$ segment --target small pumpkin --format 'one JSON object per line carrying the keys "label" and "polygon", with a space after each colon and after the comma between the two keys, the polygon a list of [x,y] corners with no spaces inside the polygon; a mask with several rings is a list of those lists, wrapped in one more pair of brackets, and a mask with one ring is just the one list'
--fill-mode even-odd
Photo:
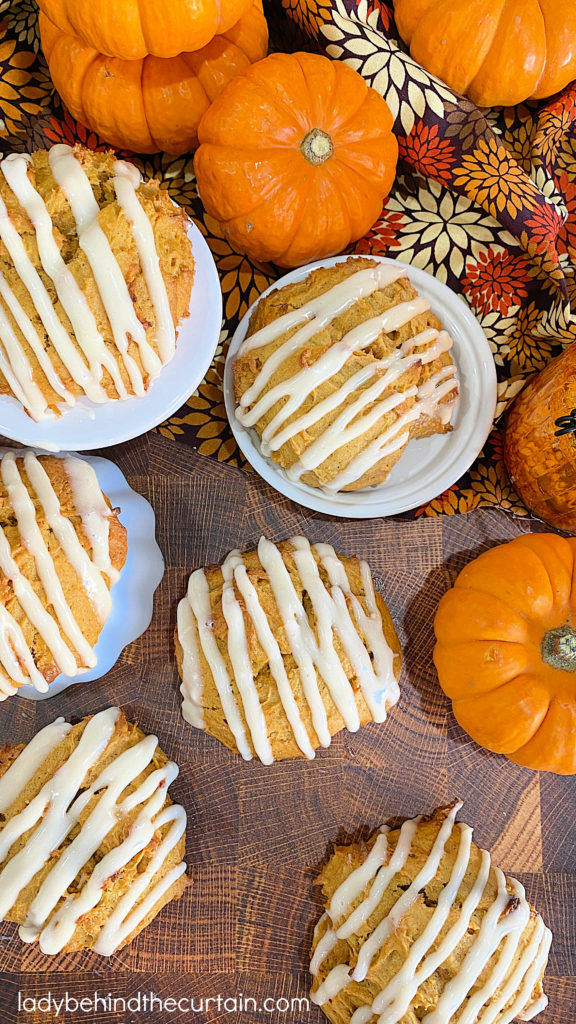
{"label": "small pumpkin", "polygon": [[526,100],[548,97],[562,89],[576,78],[576,0],[394,0],[395,21],[400,35],[409,48],[412,57],[456,92],[464,94],[479,106],[514,105]]}
{"label": "small pumpkin", "polygon": [[512,483],[525,504],[539,517],[559,529],[576,534],[576,344],[573,344],[528,382],[513,403],[507,418],[504,443],[504,458]]}
{"label": "small pumpkin", "polygon": [[219,0],[218,4],[205,0],[90,0],[37,0],[40,9],[52,23],[68,35],[76,36],[101,54],[128,60],[139,60],[150,54],[162,58],[173,57],[183,52],[190,52],[204,47],[214,36],[226,33],[251,6],[251,0]]}
{"label": "small pumpkin", "polygon": [[198,132],[200,145],[194,160],[200,196],[208,213],[220,222],[232,245],[255,260],[273,262],[292,268],[341,251],[351,242],[363,236],[376,221],[395,177],[398,149],[392,130],[392,116],[385,100],[348,66],[311,53],[274,54],[252,66],[221,93],[201,120]]}
{"label": "small pumpkin", "polygon": [[172,58],[146,57],[142,60],[127,61],[101,55],[77,38],[62,32],[41,13],[39,21],[42,46],[55,87],[67,108],[76,119],[115,147],[148,154],[162,150],[175,154],[187,152],[196,147],[199,121],[216,95],[237,75],[267,54],[268,32],[260,1],[256,0],[236,25],[195,52],[181,54]]}
{"label": "small pumpkin", "polygon": [[526,534],[484,552],[461,571],[453,587],[440,600],[434,624],[437,641],[433,656],[442,690],[451,698],[455,718],[471,737],[487,749],[507,755],[510,760],[525,766],[564,775],[576,774],[576,541],[548,533]]}

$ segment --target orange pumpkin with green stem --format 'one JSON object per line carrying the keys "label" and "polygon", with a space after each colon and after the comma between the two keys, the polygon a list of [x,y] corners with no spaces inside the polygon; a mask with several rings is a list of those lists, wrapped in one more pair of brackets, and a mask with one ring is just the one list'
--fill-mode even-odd
{"label": "orange pumpkin with green stem", "polygon": [[509,105],[550,96],[562,89],[576,78],[576,0],[393,0],[397,29],[415,60],[457,92],[465,94],[479,106]]}
{"label": "orange pumpkin with green stem", "polygon": [[198,130],[200,146],[194,159],[199,193],[207,212],[223,225],[223,230],[233,246],[257,261],[270,261],[292,268],[341,251],[351,242],[363,236],[376,221],[395,177],[398,148],[392,129],[392,115],[384,100],[358,73],[344,64],[310,53],[274,54],[251,66],[222,92],[203,117]]}
{"label": "orange pumpkin with green stem", "polygon": [[484,552],[462,570],[453,587],[440,600],[434,625],[437,641],[433,655],[440,683],[452,702],[454,714],[461,726],[482,746],[505,755],[518,764],[563,775],[576,774],[576,540],[567,540],[555,534],[528,534]]}
{"label": "orange pumpkin with green stem", "polygon": [[39,7],[51,22],[68,35],[76,36],[101,54],[128,60],[139,60],[150,54],[160,58],[174,57],[181,53],[197,50],[204,46],[216,35],[226,33],[251,6],[251,0],[219,0],[218,4],[205,0],[100,0],[38,0]]}
{"label": "orange pumpkin with green stem", "polygon": [[268,32],[260,0],[256,0],[236,25],[222,35],[218,35],[200,50],[170,58],[148,56],[141,60],[128,61],[101,55],[78,38],[64,33],[41,14],[39,20],[42,46],[55,87],[67,108],[75,118],[115,147],[148,153],[164,150],[176,154],[191,151],[198,143],[197,132],[200,119],[218,93],[237,75],[267,54]]}

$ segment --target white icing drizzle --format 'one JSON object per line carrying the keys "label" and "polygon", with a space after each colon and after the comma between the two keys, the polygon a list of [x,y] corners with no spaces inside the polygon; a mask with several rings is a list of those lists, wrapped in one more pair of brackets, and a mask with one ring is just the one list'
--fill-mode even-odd
{"label": "white icing drizzle", "polygon": [[120,206],[131,225],[132,233],[137,247],[144,276],[154,308],[156,323],[156,336],[160,357],[163,363],[168,362],[174,354],[176,337],[165,284],[160,267],[152,225],[137,197],[137,190],[141,182],[141,174],[135,166],[124,161],[116,161],[114,165],[115,174],[114,185],[116,196]]}
{"label": "white icing drizzle", "polygon": [[[0,830],[0,863],[4,862],[14,842],[30,830],[26,843],[0,870],[0,917],[5,917],[18,896],[51,855],[80,823],[81,828],[45,877],[19,931],[24,942],[38,941],[44,954],[57,954],[70,942],[80,918],[101,902],[107,880],[131,862],[149,844],[157,830],[169,826],[145,870],[137,877],[101,929],[94,947],[97,952],[109,956],[121,945],[187,867],[182,861],[163,878],[155,881],[157,874],[185,831],[186,813],[180,805],[164,806],[168,787],[178,774],[178,767],[171,762],[149,774],[133,792],[124,796],[126,790],[151,763],[158,743],[156,736],[148,736],[120,754],[104,768],[87,789],[79,792],[86,775],[95,767],[113,737],[120,713],[113,707],[94,716],[86,726],[76,748],[36,796]],[[45,729],[26,747],[0,782],[0,805],[6,809],[31,778],[45,757],[56,748],[70,727],[60,719]],[[139,808],[123,842],[104,854],[78,892],[62,900],[70,886],[116,825]],[[88,804],[96,794],[99,798],[86,818],[81,820]]]}
{"label": "white icing drizzle", "polygon": [[[300,579],[314,609],[316,636],[277,546],[262,536],[258,546],[259,561],[268,578],[319,741],[328,747],[331,738],[318,680],[323,680],[348,729],[355,731],[360,725],[353,689],[333,643],[337,634],[375,721],[384,722],[387,708],[396,702],[400,693],[394,672],[394,654],[386,642],[368,565],[360,563],[367,613],[358,598],[352,595],[345,567],[329,544],[310,545],[304,537],[291,538],[292,554]],[[222,610],[227,624],[227,650],[234,672],[233,681],[214,637],[208,584],[204,571],[199,569],[190,576],[187,595],[178,608],[178,635],[183,654],[182,676],[183,716],[199,729],[205,726],[202,705],[202,656],[207,661],[229,726],[242,756],[248,760],[253,755],[234,691],[238,691],[252,746],[263,763],[272,763],[273,755],[250,660],[246,626],[246,617],[267,657],[270,671],[297,744],[304,755],[311,759],[315,753],[295,699],[280,648],[239,551],[232,551],[223,564]],[[330,587],[324,585],[314,554],[328,575]]]}
{"label": "white icing drizzle", "polygon": [[[69,405],[74,405],[75,399],[71,392],[67,389],[56,372],[49,354],[45,350],[44,345],[32,322],[25,312],[4,276],[0,273],[0,294],[15,321],[34,353],[50,385],[57,394],[61,396],[65,403]],[[23,386],[24,380],[31,375],[31,365],[24,354],[25,361],[21,366],[21,375],[18,382]],[[18,354],[14,354],[15,359],[21,358]],[[40,409],[41,414],[44,410],[45,404]]]}
{"label": "white icing drizzle", "polygon": [[[60,671],[73,676],[96,663],[96,656],[84,637],[66,600],[53,560],[38,524],[36,508],[18,467],[19,453],[7,452],[0,461],[0,473],[18,524],[19,541],[32,556],[47,599],[47,608],[15,561],[5,532],[0,531],[0,570],[11,583],[14,594],[25,614],[47,645]],[[59,500],[40,459],[29,450],[23,457],[24,468],[47,523],[80,581],[101,623],[106,620],[111,609],[111,597],[96,558],[92,558],[83,546],[71,522],[62,514]],[[47,692],[47,683],[35,663],[21,626],[12,615],[4,603],[0,603],[0,663],[6,675],[0,673],[0,701],[14,693],[18,686],[30,683],[41,692]],[[109,514],[92,467],[80,460],[65,459],[67,471],[76,463],[81,464],[80,478],[86,482],[86,490],[83,496],[85,515],[102,516],[101,502]],[[79,667],[73,649],[78,652],[81,662]]]}
{"label": "white icing drizzle", "polygon": [[[105,622],[109,615],[112,607],[110,592],[100,570],[82,544],[70,520],[62,515],[60,503],[49,478],[41,463],[32,452],[27,452],[24,459],[24,467],[36,494],[43,508],[46,520],[59,542],[64,553],[80,579],[101,622]],[[90,481],[100,500],[105,503],[92,467],[85,463],[81,463],[86,469],[85,477]],[[104,518],[97,505],[96,516]],[[69,459],[68,462],[82,462]],[[105,520],[108,526],[108,516]]]}
{"label": "white icing drizzle", "polygon": [[[120,398],[127,398],[129,393],[122,377],[121,362],[129,377],[133,393],[143,395],[147,384],[136,360],[127,352],[130,337],[138,346],[146,378],[153,380],[175,351],[175,330],[156,248],[153,228],[136,194],[141,178],[136,168],[117,160],[113,181],[119,206],[129,221],[155,314],[159,356],[148,341],[143,324],[138,320],[122,271],[98,220],[99,209],[89,179],[70,147],[58,144],[48,153],[52,172],[70,204],[77,226],[79,243],[88,258],[112,331],[116,352],[105,342],[86,297],[62,258],[46,203],[28,178],[29,156],[11,153],[0,164],[5,181],[33,225],[42,268],[53,284],[59,301],[72,327],[73,337],[61,321],[44,284],[27,252],[4,203],[0,197],[0,236],[50,340],[70,376],[88,398],[99,404],[108,400],[101,380],[107,370]],[[5,277],[0,274],[0,297],[5,305],[0,307],[0,368],[16,398],[36,421],[49,415],[48,405],[33,375],[33,366],[8,317],[8,310],[31,348],[49,384],[65,403],[74,406],[76,399],[61,380],[30,317],[25,312]]]}
{"label": "white icing drizzle", "polygon": [[[381,418],[408,400],[413,400],[409,409],[365,447],[325,489],[337,491],[359,479],[367,469],[406,443],[410,425],[422,417],[433,416],[447,424],[459,394],[454,364],[444,367],[420,387],[389,393],[396,382],[416,364],[425,365],[437,359],[453,345],[448,333],[430,328],[409,339],[385,358],[377,359],[357,372],[305,413],[288,422],[319,386],[335,376],[355,352],[368,348],[381,334],[394,332],[430,308],[427,300],[420,297],[397,305],[359,325],[330,347],[314,362],[263,393],[266,386],[283,362],[306,345],[310,339],[356,301],[380,288],[384,288],[405,274],[405,270],[379,264],[376,268],[360,271],[299,308],[278,318],[245,340],[239,348],[239,356],[275,341],[286,331],[299,328],[267,358],[252,384],[241,398],[236,417],[243,426],[252,427],[280,401],[280,408],[263,430],[260,443],[263,454],[269,456],[297,434],[310,428],[338,410],[343,409],[286,472],[289,479],[299,480],[304,473],[317,469],[332,453],[374,428]],[[353,401],[346,406],[347,399],[355,395]]]}
{"label": "white icing drizzle", "polygon": [[72,492],[75,507],[81,518],[84,531],[92,548],[94,565],[108,576],[111,583],[118,581],[120,573],[111,563],[109,532],[111,513],[100,488],[95,471],[90,464],[81,459],[73,457],[65,457],[64,462],[66,473]]}
{"label": "white icing drizzle", "polygon": [[[437,904],[421,935],[412,943],[405,962],[371,1004],[356,1008],[350,1024],[366,1024],[375,1016],[379,1024],[396,1024],[403,1019],[422,984],[451,956],[465,935],[486,888],[491,865],[489,852],[481,851],[480,868],[454,922],[437,945],[438,936],[444,929],[470,865],[472,829],[464,824],[455,825],[455,816],[462,804],[457,803],[447,815],[420,871],[389,912],[361,944],[354,970],[344,963],[336,965],[312,995],[312,1001],[322,1006],[353,981],[363,981],[369,974],[371,963],[424,887],[436,876],[447,842],[454,828],[458,831],[459,847],[449,880],[440,891]],[[424,1016],[425,1024],[448,1024],[458,1015],[458,1024],[509,1024],[515,1018],[529,1020],[547,1004],[545,995],[532,1003],[532,993],[546,961],[552,935],[540,919],[527,946],[519,953],[520,943],[531,913],[522,885],[514,879],[508,879],[495,867],[498,893],[481,920],[480,927],[456,975],[445,985],[435,1009]],[[365,861],[347,877],[334,894],[322,921],[328,923],[311,961],[310,971],[315,978],[323,962],[340,940],[361,932],[391,883],[407,862],[420,817],[403,825],[388,865],[387,828],[382,829]],[[495,954],[499,953],[484,984],[468,996]],[[353,910],[353,905],[369,885],[368,893]],[[509,908],[512,897],[517,904]]]}

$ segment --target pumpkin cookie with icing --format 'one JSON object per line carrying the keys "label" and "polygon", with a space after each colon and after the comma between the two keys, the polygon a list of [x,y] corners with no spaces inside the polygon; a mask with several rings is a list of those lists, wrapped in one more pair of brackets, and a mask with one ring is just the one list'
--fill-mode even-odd
{"label": "pumpkin cookie with icing", "polygon": [[6,452],[0,459],[0,702],[29,683],[42,693],[61,672],[72,677],[96,665],[95,645],[112,608],[111,588],[126,560],[128,535],[101,489],[93,467],[78,457],[37,456],[28,450],[25,454]]}
{"label": "pumpkin cookie with icing", "polygon": [[301,536],[276,544],[262,537],[256,550],[247,553],[231,552],[221,566],[213,565],[191,573],[187,595],[178,606],[176,648],[178,668],[182,678],[183,714],[187,721],[209,733],[247,760],[256,755],[265,765],[282,758],[302,756],[312,758],[317,747],[330,745],[331,737],[345,727],[354,732],[367,721],[384,722],[389,708],[398,701],[401,649],[388,608],[374,588],[368,564],[356,558],[339,557],[329,544],[311,544]]}
{"label": "pumpkin cookie with icing", "polygon": [[88,949],[107,956],[129,943],[173,899],[180,898],[188,883],[183,858],[185,851],[186,812],[166,794],[179,769],[159,748],[156,736],[147,736],[135,725],[128,723],[119,708],[110,708],[73,726],[60,718],[37,734],[28,745],[6,746],[0,751],[0,919],[19,924],[22,941],[37,942],[45,955]]}
{"label": "pumpkin cookie with icing", "polygon": [[143,394],[175,352],[177,325],[188,313],[194,270],[191,244],[186,234],[187,219],[155,181],[143,181],[133,164],[117,160],[112,152],[92,152],[80,146],[57,145],[47,151],[9,155],[0,162],[0,394],[13,396],[36,421],[62,412],[83,396],[96,403]]}
{"label": "pumpkin cookie with icing", "polygon": [[233,365],[238,422],[256,431],[262,453],[283,468],[288,479],[333,492],[355,490],[384,482],[410,440],[450,431],[450,417],[458,399],[458,382],[450,352],[452,340],[430,308],[429,300],[419,295],[410,282],[405,268],[362,258],[351,258],[334,266],[313,270],[304,280],[276,289],[258,302]]}
{"label": "pumpkin cookie with icing", "polygon": [[542,985],[552,934],[526,899],[523,886],[491,864],[490,854],[474,845],[470,826],[454,822],[461,803],[457,803],[437,810],[432,816],[406,821],[400,829],[381,828],[369,841],[336,848],[319,876],[325,910],[314,931],[310,971],[313,977],[311,998],[334,1024],[451,1024],[510,1024],[514,1019],[529,1020],[548,1005]]}

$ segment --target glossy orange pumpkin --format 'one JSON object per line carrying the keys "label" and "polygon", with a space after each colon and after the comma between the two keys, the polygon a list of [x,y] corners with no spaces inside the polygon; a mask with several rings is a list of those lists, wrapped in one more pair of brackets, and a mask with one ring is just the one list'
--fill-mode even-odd
{"label": "glossy orange pumpkin", "polygon": [[233,78],[267,53],[268,32],[260,1],[256,1],[239,22],[224,34],[217,36],[200,50],[170,58],[147,57],[142,60],[126,61],[101,55],[77,38],[63,33],[41,14],[39,21],[42,46],[54,84],[64,103],[74,117],[115,147],[148,153],[164,150],[174,154],[187,152],[196,147],[198,123],[212,101]]}
{"label": "glossy orange pumpkin", "polygon": [[455,91],[466,95],[479,106],[513,105],[531,98],[544,98],[556,93],[576,78],[576,0],[394,0],[395,20],[401,37],[409,45],[411,56],[428,71],[436,75]]}
{"label": "glossy orange pumpkin", "polygon": [[451,700],[455,717],[463,728],[482,746],[505,755],[519,764],[564,775],[576,773],[576,541],[547,533],[527,534],[488,550],[465,567],[439,604],[434,623],[437,642],[433,655],[441,686]]}
{"label": "glossy orange pumpkin", "polygon": [[504,446],[505,462],[513,484],[525,504],[538,516],[555,527],[576,534],[576,344],[572,344],[526,384],[513,403],[507,418]]}
{"label": "glossy orange pumpkin", "polygon": [[310,53],[285,54],[276,53],[253,65],[222,92],[202,119],[199,129],[200,146],[194,158],[199,192],[207,212],[221,223],[232,245],[255,260],[271,261],[292,268],[341,251],[352,241],[364,235],[375,222],[394,179],[398,149],[389,108],[381,96],[347,65]]}
{"label": "glossy orange pumpkin", "polygon": [[215,35],[227,32],[251,6],[251,0],[219,0],[218,4],[203,0],[99,0],[38,0],[39,7],[52,23],[67,34],[76,36],[101,54],[118,57],[127,60],[140,60],[149,54],[164,58],[199,49],[207,44]]}

